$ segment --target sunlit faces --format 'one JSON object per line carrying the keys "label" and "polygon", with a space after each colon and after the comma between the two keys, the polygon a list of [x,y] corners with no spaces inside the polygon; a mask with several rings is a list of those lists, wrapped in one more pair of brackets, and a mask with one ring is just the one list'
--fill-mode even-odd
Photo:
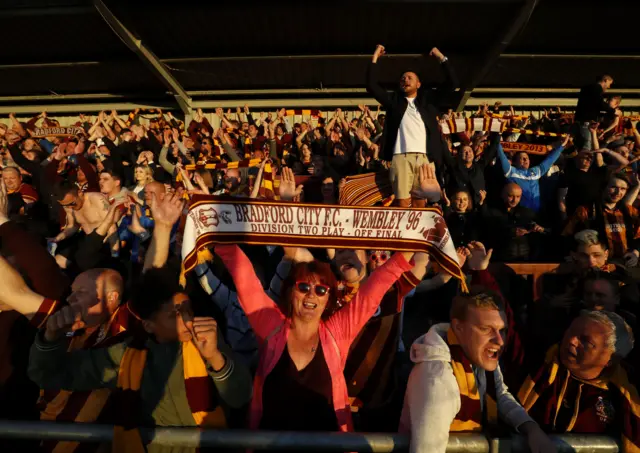
{"label": "sunlit faces", "polygon": [[7,167],[2,170],[2,179],[6,186],[9,191],[15,191],[19,189],[22,182],[20,173],[18,169],[14,167]]}
{"label": "sunlit faces", "polygon": [[628,183],[624,180],[617,178],[612,178],[609,182],[607,186],[605,194],[609,202],[613,203],[617,203],[621,201],[627,193],[628,189]]}
{"label": "sunlit faces", "polygon": [[117,192],[121,189],[121,181],[110,174],[106,172],[101,172],[99,178],[99,182],[101,193],[106,195],[110,195]]}
{"label": "sunlit faces", "polygon": [[149,319],[143,321],[144,328],[148,333],[152,334],[159,343],[166,343],[175,341],[188,342],[192,340],[193,336],[193,313],[191,303],[187,295],[183,293],[178,293],[173,296],[172,300],[166,303]]}
{"label": "sunlit faces", "polygon": [[572,252],[572,256],[580,268],[584,270],[594,268],[602,268],[607,263],[609,250],[605,250],[601,244],[580,244],[578,247],[576,252]]}
{"label": "sunlit faces", "polygon": [[582,316],[575,319],[565,334],[560,347],[559,356],[562,363],[574,376],[587,380],[594,379],[598,377],[611,360],[612,352],[607,343],[611,331],[606,325],[589,318]]}
{"label": "sunlit faces", "polygon": [[497,368],[500,355],[504,347],[504,341],[505,317],[504,313],[494,308],[469,306],[464,320],[452,319],[451,325],[465,354],[472,364],[488,371],[493,371]]}
{"label": "sunlit faces", "polygon": [[519,152],[514,156],[513,160],[513,164],[516,168],[525,170],[529,168],[530,164],[530,159],[527,153],[523,152]]}
{"label": "sunlit faces", "polygon": [[71,288],[72,293],[68,296],[67,301],[78,313],[82,313],[82,319],[86,327],[94,327],[99,325],[106,321],[115,311],[119,306],[122,289],[122,277],[115,271],[108,269],[93,269],[82,273],[73,281]]}
{"label": "sunlit faces", "polygon": [[372,272],[385,263],[386,263],[391,256],[391,253],[388,251],[383,251],[377,250],[375,251],[369,251],[367,255],[368,255],[368,261],[369,271]]}
{"label": "sunlit faces", "polygon": [[232,191],[236,190],[240,185],[241,181],[241,177],[239,169],[227,169],[225,173],[224,180],[224,186],[227,190]]}
{"label": "sunlit faces", "polygon": [[408,96],[412,96],[416,94],[418,90],[421,86],[419,79],[416,73],[412,72],[405,72],[400,79],[400,87],[403,92]]}
{"label": "sunlit faces", "polygon": [[468,146],[463,146],[461,150],[460,154],[462,161],[466,163],[473,162],[473,161],[475,157],[472,147]]}
{"label": "sunlit faces", "polygon": [[311,274],[307,280],[297,281],[292,292],[292,303],[293,317],[303,321],[309,321],[319,319],[322,315],[327,307],[330,291],[330,287],[326,284],[322,283],[317,275]]}
{"label": "sunlit faces", "polygon": [[470,206],[469,194],[465,191],[460,191],[456,192],[453,198],[452,203],[455,212],[460,213],[466,213]]}
{"label": "sunlit faces", "polygon": [[135,178],[136,182],[141,183],[145,182],[147,178],[146,173],[143,168],[139,167],[138,166],[135,170]]}
{"label": "sunlit faces", "polygon": [[516,184],[510,183],[512,184],[507,184],[503,190],[503,199],[507,207],[511,209],[517,207],[521,200],[522,194],[522,189]]}
{"label": "sunlit faces", "polygon": [[69,208],[75,211],[81,210],[84,204],[84,200],[83,196],[76,191],[71,191],[64,196],[60,201],[59,199],[59,204],[64,208]]}
{"label": "sunlit faces", "polygon": [[311,161],[312,153],[310,148],[308,144],[304,142],[300,150],[301,155],[303,163],[304,162],[309,162]]}

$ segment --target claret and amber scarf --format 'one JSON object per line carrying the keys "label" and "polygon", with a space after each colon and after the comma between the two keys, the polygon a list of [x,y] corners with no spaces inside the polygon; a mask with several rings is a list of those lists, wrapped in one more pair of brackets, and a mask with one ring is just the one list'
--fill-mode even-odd
{"label": "claret and amber scarf", "polygon": [[461,407],[450,427],[450,432],[481,432],[486,423],[493,425],[497,423],[497,411],[495,381],[493,372],[485,372],[487,383],[487,390],[484,402],[484,413],[481,404],[479,391],[471,363],[465,354],[453,330],[448,328],[446,341],[450,349],[451,359],[451,366],[460,391]]}
{"label": "claret and amber scarf", "polygon": [[[568,370],[561,364],[558,356],[559,346],[554,344],[547,352],[543,362],[536,371],[528,375],[517,393],[518,400],[528,413],[536,405],[544,407],[543,419],[537,421],[542,427],[546,426],[555,431],[555,421],[564,399],[569,379],[573,378]],[[589,381],[578,380],[581,388],[586,385],[598,388],[605,392],[612,392],[615,396],[619,406],[614,409],[617,414],[617,420],[615,426],[620,429],[623,447],[622,451],[629,453],[640,453],[640,397],[637,389],[632,383],[625,369],[619,363],[603,377]],[[589,417],[590,413],[589,408],[580,407],[582,389],[572,396],[576,400],[570,404],[574,407],[573,414],[564,432],[571,432],[574,426],[580,422],[580,417]],[[606,416],[604,408],[594,407],[593,410],[602,412],[597,415]],[[581,425],[585,424],[583,419]]]}
{"label": "claret and amber scarf", "polygon": [[185,226],[182,251],[184,271],[188,272],[199,263],[198,253],[212,244],[233,244],[276,245],[298,247],[336,248],[428,252],[433,260],[446,272],[460,280],[465,291],[464,275],[459,266],[454,245],[439,208],[413,209],[289,203],[283,202],[240,199],[222,199],[212,196],[193,196]]}
{"label": "claret and amber scarf", "polygon": [[[118,378],[116,397],[120,416],[120,423],[114,427],[114,439],[112,445],[112,453],[144,453],[146,450],[138,429],[139,421],[136,415],[139,413],[140,401],[139,393],[148,352],[145,346],[145,339],[141,337],[134,340],[126,349],[121,363]],[[226,417],[222,407],[219,403],[215,386],[207,371],[206,365],[195,345],[191,342],[182,342],[182,354],[185,386],[188,403],[197,426],[212,428],[227,428]]]}

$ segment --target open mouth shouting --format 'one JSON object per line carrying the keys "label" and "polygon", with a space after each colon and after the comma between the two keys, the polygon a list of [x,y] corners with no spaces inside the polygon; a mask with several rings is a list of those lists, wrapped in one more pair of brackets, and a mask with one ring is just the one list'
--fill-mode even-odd
{"label": "open mouth shouting", "polygon": [[499,358],[501,350],[501,348],[490,347],[485,349],[484,354],[486,359],[492,361],[497,361]]}

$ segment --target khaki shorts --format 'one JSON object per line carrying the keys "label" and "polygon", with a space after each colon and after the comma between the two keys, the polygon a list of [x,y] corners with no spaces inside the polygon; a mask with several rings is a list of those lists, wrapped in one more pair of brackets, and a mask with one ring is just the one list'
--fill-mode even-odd
{"label": "khaki shorts", "polygon": [[418,153],[409,153],[407,154],[397,154],[393,156],[390,171],[390,177],[394,193],[396,199],[407,199],[411,198],[411,190],[419,186],[419,167],[429,162],[426,154]]}

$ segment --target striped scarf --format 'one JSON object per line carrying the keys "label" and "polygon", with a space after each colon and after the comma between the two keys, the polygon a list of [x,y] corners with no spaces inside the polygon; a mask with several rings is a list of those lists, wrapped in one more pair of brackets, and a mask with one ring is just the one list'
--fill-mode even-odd
{"label": "striped scarf", "polygon": [[358,291],[361,282],[349,283],[343,281],[339,283],[337,290],[337,304],[336,311],[343,307],[347,304],[352,301]]}
{"label": "striped scarf", "polygon": [[345,177],[346,182],[340,191],[339,198],[339,204],[347,206],[373,206],[380,203],[384,206],[390,206],[394,199],[393,191],[391,185],[388,171],[376,173],[370,173]]}
{"label": "striped scarf", "polygon": [[[98,389],[87,391],[72,391],[61,389],[57,390],[41,390],[39,400],[37,405],[41,412],[40,419],[44,421],[87,423],[101,422],[105,418],[109,418],[112,414],[110,406],[112,391],[108,389]],[[120,306],[113,314],[103,328],[96,330],[90,334],[76,335],[71,340],[68,351],[83,350],[108,347],[121,342],[130,334],[129,330],[134,329],[135,319],[131,318],[127,306]],[[42,442],[42,452],[72,453],[81,445],[79,442],[47,440]],[[99,444],[82,444],[84,451],[93,451],[98,449]],[[45,301],[44,310],[51,305]],[[45,321],[39,321],[43,326]]]}
{"label": "striped scarf", "polygon": [[564,138],[569,134],[554,133],[550,132],[538,131],[516,128],[506,128],[503,132],[518,133],[526,135],[531,135],[549,137],[560,137]]}
{"label": "striped scarf", "polygon": [[499,119],[487,118],[461,118],[457,119],[451,119],[440,122],[441,131],[445,135],[461,133],[466,133],[479,131],[496,132],[502,132],[505,130],[507,122]]}
{"label": "striped scarf", "polygon": [[515,121],[524,120],[528,118],[528,116],[526,115],[516,115],[506,114],[494,113],[490,113],[486,115],[490,118],[509,120],[517,120]]}
{"label": "striped scarf", "polygon": [[[279,187],[279,179],[274,178],[272,164],[267,163],[264,168],[259,195],[263,198],[275,200],[279,200],[279,195],[277,192],[277,187]],[[260,165],[263,159],[245,159],[240,161],[230,162],[226,164],[222,163],[204,164],[186,165],[185,169],[189,171],[199,170],[228,169],[236,169],[241,168],[256,167]],[[253,185],[253,181],[255,181],[255,176],[250,175],[247,190],[248,192]]]}
{"label": "striped scarf", "polygon": [[[528,375],[516,396],[526,411],[530,413],[535,404],[543,409],[542,419],[536,420],[542,427],[556,432],[556,421],[563,404],[569,380],[574,379],[578,381],[579,386],[575,399],[572,416],[563,432],[571,432],[578,423],[582,426],[581,431],[585,431],[585,420],[594,416],[594,410],[598,418],[611,416],[611,412],[615,413],[614,425],[620,429],[623,447],[621,451],[632,453],[640,452],[640,397],[637,389],[631,382],[626,370],[619,364],[609,371],[606,376],[589,381],[584,381],[571,376],[570,372],[561,364],[558,357],[559,345],[555,344],[547,352],[543,362],[536,372]],[[614,395],[618,406],[611,410],[601,397],[593,408],[586,407],[580,408],[581,396],[586,394],[589,386]]]}
{"label": "striped scarf", "polygon": [[447,337],[446,341],[449,346],[451,355],[451,364],[455,378],[459,387],[461,403],[460,409],[450,427],[450,432],[480,432],[483,428],[483,421],[493,424],[497,423],[497,410],[494,372],[485,372],[487,387],[484,404],[485,411],[483,412],[479,392],[471,363],[466,356],[451,327],[447,330]]}
{"label": "striped scarf", "polygon": [[262,161],[261,159],[243,159],[243,160],[226,163],[219,163],[197,164],[191,164],[184,167],[187,171],[201,170],[226,169],[232,169],[252,167],[259,166]]}
{"label": "striped scarf", "polygon": [[[139,423],[136,415],[140,406],[140,396],[139,392],[148,352],[141,337],[131,343],[125,351],[123,358],[120,364],[117,387],[117,395],[121,417],[120,424],[114,427],[114,436],[112,446],[112,453],[142,453],[146,451],[138,429]],[[187,400],[197,426],[211,428],[227,428],[226,416],[218,400],[214,384],[208,374],[206,365],[195,345],[191,342],[182,342],[182,350],[183,368]]]}
{"label": "striped scarf", "polygon": [[292,116],[299,115],[303,116],[320,117],[322,116],[322,113],[318,110],[310,110],[302,109],[304,110],[296,109],[292,109],[290,110],[286,110],[285,115],[288,116]]}

